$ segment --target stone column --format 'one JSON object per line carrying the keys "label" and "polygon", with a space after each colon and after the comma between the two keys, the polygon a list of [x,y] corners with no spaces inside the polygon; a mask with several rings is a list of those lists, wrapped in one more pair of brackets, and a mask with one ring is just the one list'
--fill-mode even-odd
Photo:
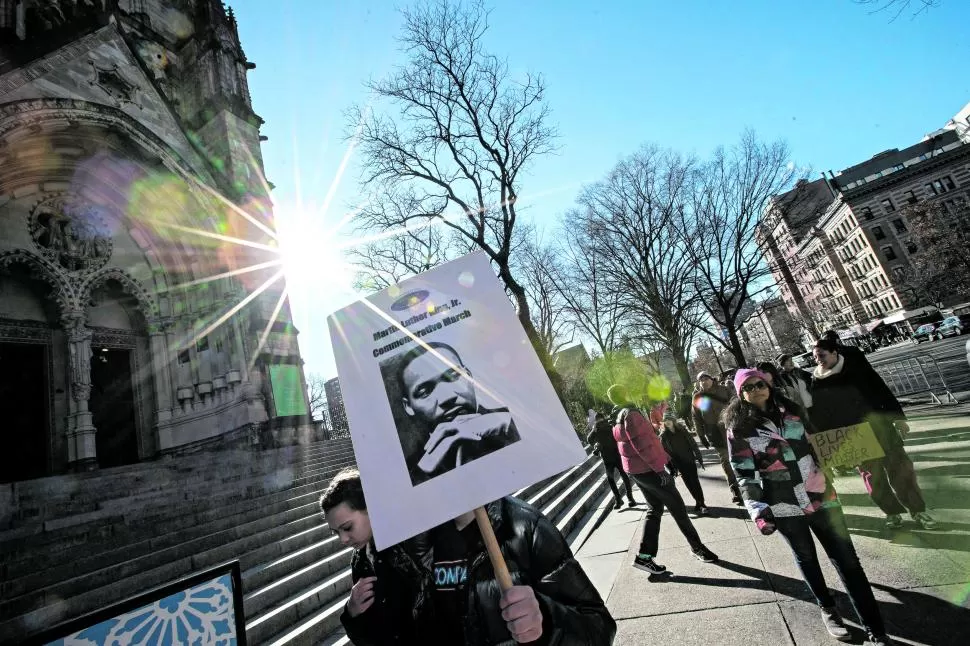
{"label": "stone column", "polygon": [[97,469],[96,431],[89,408],[89,401],[91,390],[91,344],[92,332],[86,325],[86,314],[82,311],[71,311],[62,316],[62,323],[68,339],[68,346],[70,373],[70,389],[72,402],[67,440],[69,468],[78,471]]}
{"label": "stone column", "polygon": [[171,358],[168,347],[167,329],[172,326],[170,320],[156,319],[148,323],[148,331],[150,336],[151,356],[154,377],[153,379],[156,403],[156,424],[170,420],[172,416],[173,401],[172,395]]}

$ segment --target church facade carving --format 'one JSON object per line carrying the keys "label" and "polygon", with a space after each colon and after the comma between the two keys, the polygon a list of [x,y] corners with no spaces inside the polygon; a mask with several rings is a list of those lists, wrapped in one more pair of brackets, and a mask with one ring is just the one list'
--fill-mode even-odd
{"label": "church facade carving", "polygon": [[[61,1],[0,2],[0,35],[15,44],[0,52],[0,372],[5,355],[33,358],[18,380],[0,378],[4,392],[32,392],[29,383],[48,394],[23,416],[25,451],[43,455],[44,464],[28,477],[120,463],[108,453],[116,446],[134,446],[134,459],[147,459],[244,429],[257,428],[275,415],[267,366],[274,362],[301,363],[292,324],[259,341],[283,289],[282,281],[249,300],[257,286],[232,276],[232,270],[266,261],[249,247],[217,248],[207,233],[223,234],[227,226],[234,236],[265,244],[265,225],[273,226],[259,148],[259,118],[252,110],[245,73],[253,67],[242,52],[234,16],[216,0],[89,0]],[[245,207],[261,227],[233,215]],[[245,299],[249,306],[230,316],[224,316]],[[289,320],[288,304],[279,314]],[[260,272],[245,272],[246,281]]]}

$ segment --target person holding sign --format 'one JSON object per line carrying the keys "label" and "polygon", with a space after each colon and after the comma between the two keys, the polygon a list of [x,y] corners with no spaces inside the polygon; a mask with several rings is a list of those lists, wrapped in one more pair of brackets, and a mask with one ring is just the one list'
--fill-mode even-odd
{"label": "person holding sign", "polygon": [[854,549],[836,493],[816,461],[807,433],[804,410],[776,392],[769,384],[767,375],[755,369],[742,369],[736,373],[734,383],[738,396],[723,413],[731,459],[749,515],[763,535],[770,535],[777,530],[788,543],[806,583],[819,605],[826,629],[835,639],[846,640],[851,638],[838,612],[821,570],[813,538],[813,533],[834,564],[863,627],[868,633],[870,646],[886,646],[891,643],[886,636],[884,624],[870,584]]}
{"label": "person holding sign", "polygon": [[716,562],[719,558],[703,544],[688,515],[686,506],[666,466],[670,460],[652,424],[648,421],[631,400],[624,386],[616,384],[609,388],[607,395],[617,408],[618,412],[613,430],[624,470],[643,492],[648,507],[639,553],[635,558],[633,566],[653,574],[667,573],[666,567],[653,560],[657,553],[662,513],[666,507],[689,543],[694,557],[706,563]]}
{"label": "person holding sign", "polygon": [[859,470],[870,497],[885,514],[887,528],[894,529],[901,527],[903,522],[901,514],[908,510],[912,518],[925,529],[934,529],[937,523],[926,511],[926,504],[919,486],[912,462],[905,452],[902,434],[909,430],[901,407],[885,383],[864,359],[851,361],[842,355],[843,348],[829,339],[822,339],[816,343],[813,354],[818,364],[814,371],[812,388],[813,406],[810,412],[814,426],[823,431],[865,424],[870,427],[883,451],[885,457],[860,461]]}
{"label": "person holding sign", "polygon": [[482,537],[472,511],[396,546],[379,552],[375,551],[359,473],[353,468],[336,475],[319,502],[329,525],[344,545],[355,548],[351,569],[354,583],[341,620],[350,640],[357,646],[426,644],[448,646],[537,642],[567,646],[610,646],[617,626],[590,580],[574,558],[561,534],[538,510],[510,496],[486,506],[486,512],[511,575],[513,586],[502,592],[486,555]]}

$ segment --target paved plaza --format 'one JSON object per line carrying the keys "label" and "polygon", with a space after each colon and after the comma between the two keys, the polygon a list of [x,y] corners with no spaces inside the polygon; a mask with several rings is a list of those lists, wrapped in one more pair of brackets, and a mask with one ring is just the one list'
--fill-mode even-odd
{"label": "paved plaza", "polygon": [[[740,644],[796,644],[800,646],[837,643],[827,634],[784,540],[777,535],[762,537],[741,508],[731,505],[729,492],[713,452],[707,450],[702,480],[712,515],[694,522],[705,543],[721,557],[718,564],[705,564],[694,559],[669,513],[663,519],[658,560],[669,568],[673,575],[657,579],[631,567],[640,539],[645,506],[611,512],[578,552],[578,558],[601,592],[618,623],[617,644],[725,645]],[[937,646],[970,644],[970,406],[928,408],[910,412],[912,431],[905,444],[916,466],[931,514],[940,522],[940,530],[924,531],[907,517],[903,530],[887,531],[882,513],[871,503],[858,477],[839,477],[836,483],[855,545],[875,591],[891,636],[899,643]],[[854,644],[864,641],[844,589],[828,559],[818,550],[828,584],[837,594],[837,603],[848,623],[857,630]],[[689,507],[694,504],[682,483],[677,483]]]}

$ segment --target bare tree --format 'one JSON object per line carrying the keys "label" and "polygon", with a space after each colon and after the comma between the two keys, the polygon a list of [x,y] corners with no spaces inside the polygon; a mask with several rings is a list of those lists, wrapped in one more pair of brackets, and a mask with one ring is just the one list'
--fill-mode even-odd
{"label": "bare tree", "polygon": [[318,421],[323,421],[326,427],[330,428],[328,406],[325,388],[326,379],[322,375],[315,373],[310,373],[307,377],[308,399],[308,406],[313,420]]}
{"label": "bare tree", "polygon": [[536,329],[542,347],[550,357],[575,340],[574,328],[568,315],[567,303],[562,294],[557,288],[552,277],[558,273],[556,254],[552,249],[542,246],[541,241],[536,240],[525,245],[521,254],[521,267],[515,272],[521,276],[530,304],[533,325]]}
{"label": "bare tree", "polygon": [[[369,206],[363,211],[369,223],[382,222],[387,223],[386,230],[393,235],[378,234],[376,239],[346,250],[346,257],[357,269],[355,288],[365,291],[376,291],[393,285],[410,276],[424,272],[455,257],[458,253],[453,241],[451,231],[432,221],[417,222],[403,229],[394,229],[394,223],[405,221],[409,215],[414,213],[418,205],[413,197],[399,192],[391,199],[387,199]],[[358,236],[367,241],[369,232],[358,228]]]}
{"label": "bare tree", "polygon": [[712,330],[709,323],[702,323],[695,326],[731,352],[739,367],[747,364],[738,334],[739,326],[759,294],[774,287],[770,269],[756,240],[756,232],[774,197],[790,190],[800,174],[790,162],[788,146],[780,141],[768,144],[759,142],[753,132],[746,131],[739,144],[729,149],[718,149],[711,160],[698,169],[690,206],[681,210],[679,228],[685,250],[693,267],[693,280],[701,303],[718,329]]}
{"label": "bare tree", "polygon": [[385,231],[431,220],[450,228],[471,246],[486,252],[516,303],[519,319],[544,362],[549,363],[532,320],[526,289],[512,273],[512,252],[520,226],[516,203],[521,192],[522,172],[538,156],[553,151],[556,132],[549,122],[549,110],[545,103],[545,85],[541,76],[530,74],[514,80],[506,62],[486,52],[483,41],[488,28],[488,16],[481,4],[460,4],[441,1],[404,10],[405,23],[400,42],[409,60],[386,79],[369,83],[378,109],[353,108],[349,116],[362,157],[362,183],[375,203],[395,200],[404,192],[414,200],[407,211],[388,218],[396,209],[373,209],[358,216],[367,231]]}
{"label": "bare tree", "polygon": [[887,12],[892,15],[890,22],[894,21],[907,11],[911,11],[911,17],[915,17],[922,13],[934,8],[941,6],[943,0],[854,0],[858,4],[873,7],[871,13]]}
{"label": "bare tree", "polygon": [[909,259],[909,265],[902,274],[900,286],[911,306],[936,305],[955,295],[970,293],[970,257],[966,251],[970,246],[970,191],[937,202],[921,202],[908,207],[903,212],[910,225],[910,236],[908,242],[915,249]]}
{"label": "bare tree", "polygon": [[621,291],[608,285],[606,261],[597,251],[588,231],[584,227],[584,219],[577,211],[567,214],[558,235],[559,242],[554,247],[556,261],[541,265],[542,269],[562,300],[566,314],[575,330],[592,340],[601,356],[606,356],[618,349],[624,330],[628,324],[629,316]]}
{"label": "bare tree", "polygon": [[602,267],[602,287],[612,292],[636,323],[625,333],[631,345],[651,349],[661,346],[671,353],[683,384],[691,383],[687,361],[700,321],[697,296],[692,283],[692,258],[684,251],[684,242],[676,226],[690,194],[695,161],[655,147],[645,146],[636,153],[618,163],[603,181],[585,188],[579,198],[580,209],[572,214],[567,226],[584,233],[590,250]]}

